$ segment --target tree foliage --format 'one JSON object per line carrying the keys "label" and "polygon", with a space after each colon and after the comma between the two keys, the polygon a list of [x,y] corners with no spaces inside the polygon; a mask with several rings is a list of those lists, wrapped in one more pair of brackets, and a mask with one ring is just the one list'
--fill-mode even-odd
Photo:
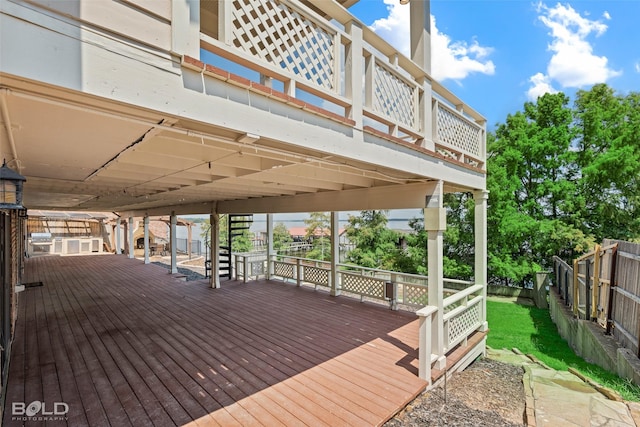
{"label": "tree foliage", "polygon": [[306,237],[311,240],[313,248],[306,255],[307,258],[329,261],[331,254],[329,237],[331,232],[330,225],[330,213],[326,212],[311,212],[309,218],[304,220],[306,227]]}
{"label": "tree foliage", "polygon": [[640,172],[640,94],[617,95],[608,86],[600,84],[587,91],[578,91],[573,108],[569,107],[569,98],[562,93],[542,95],[535,103],[527,102],[523,110],[510,115],[488,138],[487,186],[490,192],[489,199],[488,226],[489,278],[504,284],[522,284],[530,281],[534,272],[548,266],[553,254],[569,259],[585,251],[604,238],[634,239],[640,236],[639,186]]}
{"label": "tree foliage", "polygon": [[[232,244],[232,252],[239,253],[249,252],[254,249],[250,230],[243,230],[241,235],[234,237]],[[221,246],[226,246],[228,241],[228,215],[220,215],[219,228],[219,240]],[[203,224],[201,228],[201,236],[207,247],[211,248],[210,238],[211,230],[210,218],[208,218],[202,221]]]}
{"label": "tree foliage", "polygon": [[276,223],[273,228],[273,247],[275,251],[279,250],[283,247],[289,245],[293,240],[285,224],[281,223]]}
{"label": "tree foliage", "polygon": [[354,244],[355,248],[348,252],[346,258],[350,262],[363,267],[386,269],[387,270],[393,269],[400,254],[398,249],[399,233],[387,228],[387,215],[385,211],[373,210],[366,210],[361,212],[359,216],[349,216],[349,221],[345,228],[346,234],[350,242]]}

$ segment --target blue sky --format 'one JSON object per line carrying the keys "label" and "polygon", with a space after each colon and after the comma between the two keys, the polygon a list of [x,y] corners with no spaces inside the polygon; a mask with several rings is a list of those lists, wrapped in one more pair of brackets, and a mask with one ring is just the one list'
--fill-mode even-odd
{"label": "blue sky", "polygon": [[[546,92],[562,91],[573,98],[577,89],[589,89],[593,84],[605,82],[619,92],[640,91],[640,32],[638,24],[640,17],[640,0],[575,0],[567,2],[536,2],[523,0],[431,0],[432,26],[432,75],[488,119],[488,129],[493,129],[495,124],[504,122],[508,114],[522,109],[524,103]],[[349,10],[402,52],[408,52],[409,5],[403,6],[396,0],[361,0]]]}

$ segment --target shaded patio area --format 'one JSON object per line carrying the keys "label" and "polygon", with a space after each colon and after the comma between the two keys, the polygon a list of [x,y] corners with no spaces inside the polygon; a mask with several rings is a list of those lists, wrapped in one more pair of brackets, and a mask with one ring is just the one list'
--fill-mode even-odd
{"label": "shaded patio area", "polygon": [[19,295],[18,315],[5,408],[4,425],[22,425],[24,421],[12,420],[12,402],[63,402],[69,405],[68,420],[51,425],[223,425],[351,425],[377,425],[383,423],[427,386],[417,375],[418,320],[414,314],[398,312],[350,299],[274,281],[224,282],[221,289],[209,289],[207,281],[181,282],[170,275],[164,268],[121,256],[104,255],[77,257],[40,257],[27,260],[23,282],[42,282],[43,286],[29,287]]}

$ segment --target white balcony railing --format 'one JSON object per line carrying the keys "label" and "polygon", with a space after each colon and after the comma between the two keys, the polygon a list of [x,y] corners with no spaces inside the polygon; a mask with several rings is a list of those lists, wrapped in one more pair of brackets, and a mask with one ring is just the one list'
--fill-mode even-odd
{"label": "white balcony railing", "polygon": [[[337,290],[346,295],[357,296],[363,299],[388,303],[391,309],[397,310],[400,305],[409,310],[415,310],[420,319],[419,375],[428,380],[433,364],[442,360],[447,352],[459,344],[465,344],[468,337],[483,327],[484,307],[483,285],[476,285],[472,282],[445,278],[444,298],[441,306],[429,305],[428,290],[428,278],[424,276],[356,266],[345,264],[338,264],[337,283],[331,283],[331,265],[327,262],[304,258],[275,255],[271,261],[271,279],[278,279],[301,286],[311,286]],[[246,281],[266,277],[267,267],[267,257],[265,253],[250,253],[248,254],[235,254],[235,279]],[[437,323],[440,317],[443,324]]]}
{"label": "white balcony railing", "polygon": [[[323,109],[370,133],[386,135],[393,141],[402,142],[438,153],[445,158],[484,170],[485,152],[485,121],[480,115],[435,81],[423,70],[366,27],[362,28],[348,11],[332,1],[312,2],[315,11],[295,0],[232,0],[203,3],[201,17],[201,48],[255,72],[257,82],[247,82],[251,90],[268,90],[268,94],[285,102],[298,101],[298,106],[320,113]],[[318,99],[311,103],[309,94]]]}

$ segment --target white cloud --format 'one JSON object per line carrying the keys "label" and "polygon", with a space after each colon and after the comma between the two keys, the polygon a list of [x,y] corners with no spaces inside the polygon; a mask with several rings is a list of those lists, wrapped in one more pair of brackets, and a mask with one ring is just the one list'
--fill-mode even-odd
{"label": "white cloud", "polygon": [[409,30],[410,22],[410,5],[400,5],[397,0],[383,0],[387,6],[388,16],[377,20],[371,25],[371,29],[395,47],[406,56],[410,56],[410,34]]}
{"label": "white cloud", "polygon": [[603,14],[603,18],[607,20],[611,20],[611,17],[608,11],[605,11]]}
{"label": "white cloud", "polygon": [[[432,75],[435,79],[440,81],[448,79],[457,80],[462,80],[472,73],[480,73],[490,75],[495,74],[495,64],[487,58],[492,52],[493,48],[480,45],[478,41],[474,39],[470,44],[465,41],[452,41],[448,35],[440,32],[436,26],[435,18],[431,16]],[[388,11],[388,16],[377,20],[371,25],[372,30],[389,42],[405,55],[410,56],[410,6],[399,4],[398,0],[384,0]]]}
{"label": "white cloud", "polygon": [[547,93],[557,93],[558,91],[552,87],[550,80],[548,76],[541,73],[537,73],[529,79],[532,85],[527,92],[527,96],[529,100],[534,101],[539,97]]}
{"label": "white cloud", "polygon": [[541,13],[539,20],[550,29],[550,35],[553,39],[548,48],[553,54],[547,67],[547,74],[550,79],[556,81],[563,87],[580,87],[605,82],[611,78],[619,75],[622,73],[609,67],[607,56],[598,56],[593,53],[593,47],[587,39],[589,35],[601,36],[607,29],[607,25],[601,22],[588,19],[582,16],[569,5],[558,4],[554,7],[550,8],[541,3],[538,9]]}
{"label": "white cloud", "polygon": [[640,62],[636,62],[635,65],[635,71],[639,73],[640,73]]}

